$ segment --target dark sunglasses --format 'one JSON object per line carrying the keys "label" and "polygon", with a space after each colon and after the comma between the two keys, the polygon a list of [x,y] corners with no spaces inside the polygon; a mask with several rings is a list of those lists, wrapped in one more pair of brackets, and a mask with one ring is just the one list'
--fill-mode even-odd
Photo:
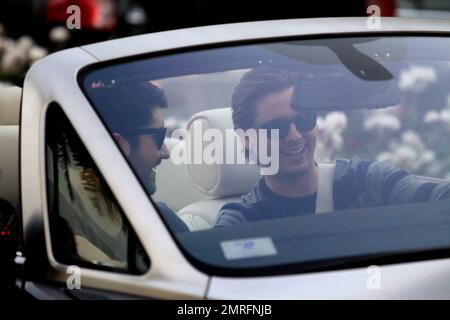
{"label": "dark sunglasses", "polygon": [[164,143],[164,141],[166,134],[167,128],[139,128],[141,129],[130,130],[122,132],[122,135],[129,138],[132,137],[144,135],[152,135],[153,141],[154,139],[156,146],[157,144],[158,149],[161,149]]}
{"label": "dark sunglasses", "polygon": [[275,120],[267,122],[259,126],[262,129],[266,129],[268,137],[270,138],[272,129],[279,129],[279,138],[282,139],[286,138],[288,134],[290,129],[291,123],[294,123],[297,129],[301,133],[306,133],[312,130],[316,125],[316,113],[299,113],[293,118],[289,120]]}

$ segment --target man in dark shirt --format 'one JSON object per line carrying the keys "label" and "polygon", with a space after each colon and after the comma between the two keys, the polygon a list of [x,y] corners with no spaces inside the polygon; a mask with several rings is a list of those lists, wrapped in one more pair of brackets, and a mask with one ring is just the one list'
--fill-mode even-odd
{"label": "man in dark shirt", "polygon": [[[118,84],[110,88],[100,88],[94,89],[91,95],[99,110],[102,117],[113,133],[114,138],[130,162],[138,177],[144,186],[149,195],[153,195],[156,191],[156,167],[164,160],[169,158],[170,154],[164,142],[166,130],[162,110],[168,107],[167,98],[163,90],[151,83],[143,82],[144,83]],[[164,203],[155,203],[160,213],[174,232],[183,232],[188,231],[187,225]]]}
{"label": "man in dark shirt", "polygon": [[[234,91],[232,99],[233,121],[235,129],[247,130],[251,128],[258,129],[279,129],[279,171],[274,175],[265,175],[247,194],[242,196],[239,202],[226,204],[220,211],[216,223],[216,227],[232,225],[255,221],[315,213],[319,184],[319,169],[314,157],[317,131],[315,114],[298,112],[291,107],[290,102],[294,86],[299,80],[299,74],[268,67],[258,67],[246,73]],[[332,186],[332,201],[334,210],[409,203],[437,200],[450,197],[450,183],[440,183],[415,177],[386,163],[356,159],[336,161],[330,182]],[[252,150],[251,141],[244,140],[244,145],[247,150]]]}
{"label": "man in dark shirt", "polygon": [[[113,133],[114,138],[130,162],[138,177],[149,195],[153,195],[156,191],[156,169],[162,161],[168,159],[170,154],[164,142],[166,131],[162,109],[168,107],[167,98],[163,90],[151,83],[145,82],[126,85],[118,85],[109,90],[105,89],[96,97],[103,99],[98,105],[101,109],[102,114]],[[172,231],[177,234],[190,231],[184,223],[166,204],[158,202],[154,204],[164,220]],[[149,266],[149,261],[139,241],[136,245],[136,267],[139,272],[145,272]]]}

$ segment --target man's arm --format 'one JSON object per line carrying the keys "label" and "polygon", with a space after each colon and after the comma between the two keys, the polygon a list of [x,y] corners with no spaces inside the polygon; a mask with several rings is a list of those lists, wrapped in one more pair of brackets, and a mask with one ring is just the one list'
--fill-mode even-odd
{"label": "man's arm", "polygon": [[386,163],[375,161],[363,161],[359,160],[354,166],[360,187],[364,190],[363,194],[359,196],[359,201],[365,201],[370,205],[387,205],[412,203],[434,201],[450,197],[450,184],[447,182],[439,182],[417,177],[397,168],[392,165]]}
{"label": "man's arm", "polygon": [[245,209],[244,207],[237,203],[229,203],[224,205],[219,212],[215,225],[215,227],[219,227],[235,225],[246,223],[247,221],[243,213]]}
{"label": "man's arm", "polygon": [[164,219],[169,225],[172,230],[176,233],[188,232],[190,230],[189,229],[185,223],[164,203],[158,201],[157,206]]}

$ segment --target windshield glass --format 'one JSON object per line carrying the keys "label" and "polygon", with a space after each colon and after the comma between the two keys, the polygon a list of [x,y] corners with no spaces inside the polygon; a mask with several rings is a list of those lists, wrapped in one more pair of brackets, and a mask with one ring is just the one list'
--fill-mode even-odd
{"label": "windshield glass", "polygon": [[80,79],[83,89],[156,207],[190,260],[213,273],[243,275],[246,271],[261,274],[284,268],[293,272],[331,266],[364,259],[449,248],[450,152],[448,138],[450,131],[450,39],[443,37],[404,37],[394,36],[295,40],[207,49],[142,58],[85,71]]}

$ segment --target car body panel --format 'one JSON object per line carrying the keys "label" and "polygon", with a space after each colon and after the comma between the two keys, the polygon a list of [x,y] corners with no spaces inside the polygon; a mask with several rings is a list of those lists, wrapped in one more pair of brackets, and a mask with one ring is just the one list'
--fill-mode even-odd
{"label": "car body panel", "polygon": [[[45,111],[49,103],[54,101],[60,104],[92,156],[142,242],[151,260],[150,271],[141,277],[94,270],[82,269],[82,284],[88,287],[156,298],[263,299],[331,299],[342,298],[365,299],[450,298],[450,259],[443,259],[381,266],[381,289],[368,289],[368,268],[361,268],[284,276],[234,278],[210,276],[196,269],[183,255],[104,126],[82,92],[77,82],[78,72],[85,67],[93,66],[98,62],[172,50],[253,40],[263,40],[299,36],[327,35],[331,37],[357,33],[363,35],[379,32],[432,33],[450,33],[450,22],[389,18],[381,19],[381,30],[368,30],[366,18],[332,18],[255,22],[186,29],[138,36],[99,43],[62,51],[51,55],[32,67],[25,80],[22,114],[21,149],[21,185],[26,256],[31,253],[30,241],[36,239],[44,241],[51,269],[46,278],[63,283],[67,278],[67,267],[56,262],[51,252],[47,214],[45,179],[44,130]],[[35,235],[44,228],[45,234],[44,240]],[[37,258],[26,260],[32,268]],[[126,188],[122,181],[127,181]]]}
{"label": "car body panel", "polygon": [[45,112],[49,104],[54,101],[60,105],[77,132],[99,168],[149,255],[151,266],[149,272],[141,277],[88,269],[81,269],[82,283],[89,287],[161,298],[202,298],[206,289],[208,277],[191,266],[178,249],[173,239],[115,144],[78,86],[76,76],[81,67],[96,62],[94,58],[79,48],[75,48],[56,53],[34,65],[25,78],[22,111],[21,150],[21,190],[26,264],[26,269],[35,268],[34,264],[42,260],[42,256],[33,257],[34,249],[42,239],[39,231],[45,228],[45,246],[51,268],[48,279],[64,283],[70,274],[66,273],[67,267],[60,264],[54,259],[51,251],[46,200],[45,147],[44,134]]}
{"label": "car body panel", "polygon": [[104,61],[154,52],[208,45],[232,43],[251,40],[267,40],[279,37],[283,37],[328,35],[333,36],[358,33],[397,32],[450,32],[450,23],[445,20],[431,20],[392,18],[380,18],[380,29],[368,29],[368,18],[319,18],[313,19],[279,20],[229,24],[183,29],[136,36],[83,46],[82,48],[94,56],[100,61]]}
{"label": "car body panel", "polygon": [[235,299],[258,299],[262,300],[269,299],[450,299],[450,259],[441,259],[437,260],[395,264],[369,268],[360,268],[294,275],[239,279],[232,279],[213,276],[207,299],[223,299],[231,296]]}

